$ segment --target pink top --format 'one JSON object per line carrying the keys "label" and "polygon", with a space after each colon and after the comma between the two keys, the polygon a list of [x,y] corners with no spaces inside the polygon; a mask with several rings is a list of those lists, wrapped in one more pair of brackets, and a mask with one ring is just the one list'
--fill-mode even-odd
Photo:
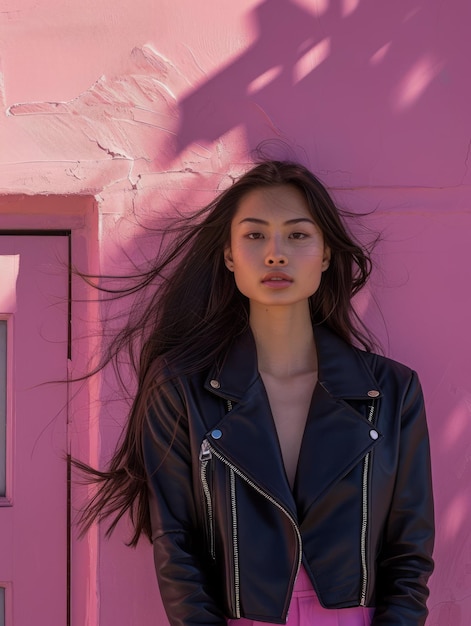
{"label": "pink top", "polygon": [[[307,572],[301,566],[294,588],[287,621],[287,626],[341,626],[370,626],[375,609],[362,607],[357,607],[341,609],[327,609],[322,607],[313,588]],[[234,620],[228,620],[228,626],[274,626],[276,625],[242,618]]]}

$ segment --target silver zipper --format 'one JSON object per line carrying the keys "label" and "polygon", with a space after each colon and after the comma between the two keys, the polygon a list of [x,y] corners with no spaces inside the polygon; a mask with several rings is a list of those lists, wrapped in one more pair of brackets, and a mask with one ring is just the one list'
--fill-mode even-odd
{"label": "silver zipper", "polygon": [[[229,467],[233,473],[230,480],[234,474],[238,476],[246,482],[250,486],[267,499],[287,516],[291,523],[295,532],[297,538],[299,551],[295,579],[297,578],[302,560],[302,539],[296,521],[287,509],[284,507],[269,494],[264,491],[258,486],[239,469],[213,448],[207,440],[203,440],[205,441],[210,452],[217,458]],[[235,526],[236,536],[233,535],[233,544],[234,556],[238,556],[234,560],[235,571],[234,574],[234,580],[238,582],[234,585],[235,599],[235,603],[236,613],[240,614],[239,579],[238,546],[237,543],[237,526]],[[235,491],[232,494],[232,483],[231,485],[231,503],[233,514],[233,524],[234,522],[234,512],[236,512]]]}
{"label": "silver zipper", "polygon": [[[367,547],[366,549],[368,525],[368,489],[370,452],[365,457],[363,466],[362,489],[362,514],[361,537],[361,555],[362,581],[360,603],[361,606],[365,606],[366,603],[368,580]],[[373,401],[369,408],[368,420],[371,424],[373,422],[374,410],[375,406]]]}
{"label": "silver zipper", "polygon": [[235,610],[236,618],[240,619],[240,581],[239,562],[238,539],[237,512],[236,487],[235,482],[235,475],[234,470],[230,467],[230,481],[231,503],[232,525],[233,554],[234,566],[234,584]]}
{"label": "silver zipper", "polygon": [[[235,613],[236,618],[240,619],[240,579],[239,560],[238,537],[237,505],[235,475],[234,470],[230,467],[230,492],[231,506],[232,528],[233,557],[234,567],[234,591]],[[233,404],[231,400],[227,398],[226,402],[227,412],[229,413],[233,408]]]}
{"label": "silver zipper", "polygon": [[[210,551],[211,556],[214,560],[215,558],[214,520],[211,491],[210,490],[207,479],[207,473],[208,463],[212,457],[212,454],[207,439],[204,439],[201,445],[199,457],[200,463],[200,478],[206,503]],[[227,400],[226,403],[228,413],[233,409],[232,400]]]}
{"label": "silver zipper", "polygon": [[215,547],[213,521],[213,510],[211,494],[207,480],[207,465],[212,456],[209,446],[208,441],[205,439],[202,443],[200,451],[199,459],[201,463],[200,468],[200,476],[206,503],[209,538],[209,542],[210,552],[212,559],[215,559]]}

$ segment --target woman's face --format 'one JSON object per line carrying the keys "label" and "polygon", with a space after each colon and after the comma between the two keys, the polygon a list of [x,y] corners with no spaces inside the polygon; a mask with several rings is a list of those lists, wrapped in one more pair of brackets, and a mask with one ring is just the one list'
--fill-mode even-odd
{"label": "woman's face", "polygon": [[277,187],[255,189],[247,194],[242,200],[232,220],[230,242],[225,248],[224,257],[227,268],[233,272],[238,289],[252,302],[268,306],[292,305],[305,300],[318,289],[323,271],[327,269],[330,259],[330,249],[325,245],[322,233],[312,218],[304,195],[292,185],[282,185]]}

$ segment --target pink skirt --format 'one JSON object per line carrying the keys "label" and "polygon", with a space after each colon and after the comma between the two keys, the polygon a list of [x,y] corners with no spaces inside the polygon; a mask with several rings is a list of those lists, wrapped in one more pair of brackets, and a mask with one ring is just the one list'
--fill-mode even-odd
{"label": "pink skirt", "polygon": [[[370,626],[375,608],[358,607],[339,609],[327,609],[321,606],[306,571],[301,566],[295,585],[290,605],[287,626]],[[277,626],[269,623],[240,618],[242,619],[228,620],[228,626]]]}

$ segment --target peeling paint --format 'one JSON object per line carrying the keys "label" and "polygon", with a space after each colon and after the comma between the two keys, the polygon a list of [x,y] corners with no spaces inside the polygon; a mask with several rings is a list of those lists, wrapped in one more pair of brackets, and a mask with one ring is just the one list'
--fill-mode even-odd
{"label": "peeling paint", "polygon": [[142,48],[134,48],[130,55],[132,68],[129,74],[109,78],[103,75],[87,90],[68,102],[25,102],[11,105],[6,114],[22,121],[23,128],[44,148],[46,160],[60,145],[64,158],[72,154],[81,161],[95,158],[101,153],[114,160],[140,161],[155,169],[164,168],[170,159],[172,142],[178,127],[178,109],[175,92],[179,90],[184,81],[173,64],[147,46]]}

